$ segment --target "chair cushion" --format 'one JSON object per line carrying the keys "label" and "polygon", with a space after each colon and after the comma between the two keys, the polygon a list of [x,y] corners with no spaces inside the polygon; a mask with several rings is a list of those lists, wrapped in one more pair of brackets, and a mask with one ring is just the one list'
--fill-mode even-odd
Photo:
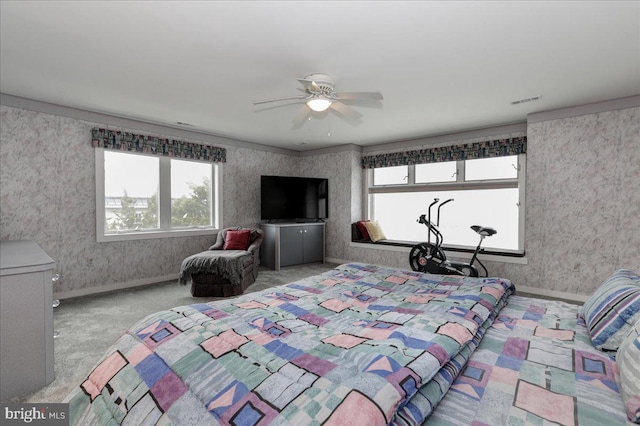
{"label": "chair cushion", "polygon": [[621,391],[628,419],[633,422],[640,423],[640,361],[640,324],[640,320],[631,329],[624,341],[621,343],[617,353],[616,359],[619,369],[619,379],[621,387]]}
{"label": "chair cushion", "polygon": [[616,351],[636,322],[640,320],[640,278],[637,273],[630,270],[620,269],[604,282],[585,303],[581,310],[581,315],[584,319],[594,346],[598,349]]}
{"label": "chair cushion", "polygon": [[223,247],[224,250],[247,250],[250,244],[251,230],[247,229],[242,230],[230,230],[226,232],[225,239],[225,243]]}

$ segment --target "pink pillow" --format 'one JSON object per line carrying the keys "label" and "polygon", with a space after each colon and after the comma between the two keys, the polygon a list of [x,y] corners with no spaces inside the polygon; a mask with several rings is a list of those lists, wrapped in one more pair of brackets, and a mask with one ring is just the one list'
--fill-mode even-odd
{"label": "pink pillow", "polygon": [[231,230],[227,231],[225,238],[225,243],[223,247],[224,250],[247,250],[249,246],[250,242],[251,230],[247,229],[245,230]]}

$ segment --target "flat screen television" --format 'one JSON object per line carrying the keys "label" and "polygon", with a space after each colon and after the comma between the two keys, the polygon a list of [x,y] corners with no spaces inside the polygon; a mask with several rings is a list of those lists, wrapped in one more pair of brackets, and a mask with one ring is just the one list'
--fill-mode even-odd
{"label": "flat screen television", "polygon": [[261,177],[261,220],[278,220],[305,221],[323,219],[328,218],[328,179],[278,176],[262,176]]}

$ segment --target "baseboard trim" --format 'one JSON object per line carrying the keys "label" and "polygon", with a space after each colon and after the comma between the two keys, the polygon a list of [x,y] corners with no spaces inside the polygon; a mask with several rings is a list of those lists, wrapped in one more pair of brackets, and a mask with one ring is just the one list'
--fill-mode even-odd
{"label": "baseboard trim", "polygon": [[524,286],[516,285],[516,295],[520,292],[542,297],[570,301],[574,302],[578,304],[584,304],[588,300],[590,296],[564,292],[557,291],[544,289],[533,287]]}
{"label": "baseboard trim", "polygon": [[[53,299],[66,299],[85,296],[138,287],[173,280],[177,280],[180,274],[176,273],[163,276],[149,278],[118,283],[107,284],[88,288],[59,292],[54,292]],[[557,291],[525,286],[517,286],[517,293],[520,292],[542,297],[572,301],[576,303],[582,304],[587,301],[590,296]],[[329,263],[340,264],[351,263],[347,260],[327,257],[324,262]]]}
{"label": "baseboard trim", "polygon": [[325,263],[331,263],[341,265],[341,264],[350,263],[350,261],[341,259],[327,257],[326,259],[325,257]]}
{"label": "baseboard trim", "polygon": [[[516,295],[520,292],[532,295],[546,298],[570,301],[579,304],[583,304],[589,299],[590,295],[585,295],[563,292],[532,287],[518,285],[516,288]],[[326,258],[326,263],[333,263],[338,264],[349,263],[351,261],[333,258]]]}
{"label": "baseboard trim", "polygon": [[114,283],[68,291],[54,292],[53,299],[66,299],[103,293],[125,289],[138,287],[152,284],[156,284],[161,282],[175,280],[177,280],[180,274],[176,273],[167,275],[136,280],[118,283]]}

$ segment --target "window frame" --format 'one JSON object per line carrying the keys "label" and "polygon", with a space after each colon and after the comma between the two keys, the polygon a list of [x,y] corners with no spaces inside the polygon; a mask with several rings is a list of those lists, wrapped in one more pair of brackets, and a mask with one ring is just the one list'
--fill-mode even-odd
{"label": "window frame", "polygon": [[[157,156],[159,160],[159,188],[158,192],[159,206],[159,220],[160,228],[152,230],[128,231],[113,233],[106,233],[105,224],[105,162],[105,148],[95,148],[96,220],[96,242],[105,242],[139,240],[205,235],[212,235],[221,229],[223,221],[222,214],[223,209],[222,202],[222,163],[216,162],[210,162],[211,168],[211,189],[212,193],[211,200],[212,226],[184,227],[171,228],[171,177],[170,173],[171,165],[171,160],[190,161],[194,160],[173,157]],[[136,155],[146,155],[127,151],[121,154]]]}
{"label": "window frame", "polygon": [[[370,220],[375,220],[375,210],[372,195],[382,193],[415,192],[446,191],[514,188],[518,188],[519,207],[518,214],[518,248],[514,250],[504,249],[486,249],[486,253],[508,256],[525,256],[526,179],[526,154],[517,154],[517,177],[509,179],[465,180],[465,160],[456,160],[456,182],[415,183],[415,165],[408,165],[408,182],[401,184],[373,185],[374,168],[366,168],[365,179],[365,200],[364,205],[365,217]],[[446,244],[442,245],[445,250],[465,252],[473,252],[476,246],[465,246]],[[410,246],[421,241],[407,241],[405,245]]]}

